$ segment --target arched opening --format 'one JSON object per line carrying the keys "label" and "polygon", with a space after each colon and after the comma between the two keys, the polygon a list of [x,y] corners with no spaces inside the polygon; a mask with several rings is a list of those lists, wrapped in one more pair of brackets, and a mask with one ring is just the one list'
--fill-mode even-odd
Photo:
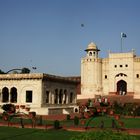
{"label": "arched opening", "polygon": [[9,102],[9,91],[7,87],[4,87],[2,90],[2,102]]}
{"label": "arched opening", "polygon": [[70,95],[70,103],[73,103],[73,92],[71,92]]}
{"label": "arched opening", "polygon": [[59,104],[62,104],[63,95],[62,90],[62,88],[59,93]]}
{"label": "arched opening", "polygon": [[50,91],[47,90],[46,93],[46,103],[50,103],[49,102]]}
{"label": "arched opening", "polygon": [[123,80],[121,80],[117,82],[117,93],[121,95],[125,95],[127,92],[127,83]]}
{"label": "arched opening", "polygon": [[89,56],[92,56],[92,52],[89,52]]}
{"label": "arched opening", "polygon": [[64,100],[64,104],[66,104],[67,94],[67,90],[64,90],[64,94],[63,98]]}
{"label": "arched opening", "polygon": [[16,103],[17,101],[17,90],[14,86],[12,89],[11,87],[10,96],[11,96],[10,100],[12,103]]}

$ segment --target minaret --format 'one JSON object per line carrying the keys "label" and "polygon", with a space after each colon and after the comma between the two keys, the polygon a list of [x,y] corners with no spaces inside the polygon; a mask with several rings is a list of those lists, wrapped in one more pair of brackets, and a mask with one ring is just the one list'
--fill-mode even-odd
{"label": "minaret", "polygon": [[87,57],[92,58],[98,58],[98,52],[100,51],[97,47],[95,43],[91,42],[88,46],[86,50],[85,50],[87,53]]}
{"label": "minaret", "polygon": [[102,62],[100,58],[98,58],[98,52],[100,51],[95,43],[91,42],[93,43],[90,43],[85,51],[87,52],[87,53],[86,57],[82,58],[81,61],[81,96],[78,96],[79,100],[80,98],[82,99],[95,98],[95,95],[99,95],[101,94],[102,86],[101,87],[102,81],[101,83],[102,77]]}

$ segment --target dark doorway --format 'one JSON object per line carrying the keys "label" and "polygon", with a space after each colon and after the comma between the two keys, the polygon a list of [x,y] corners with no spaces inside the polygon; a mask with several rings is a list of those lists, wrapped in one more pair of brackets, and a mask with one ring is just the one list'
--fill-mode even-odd
{"label": "dark doorway", "polygon": [[120,95],[125,95],[127,92],[127,83],[123,80],[121,80],[117,82],[117,93]]}

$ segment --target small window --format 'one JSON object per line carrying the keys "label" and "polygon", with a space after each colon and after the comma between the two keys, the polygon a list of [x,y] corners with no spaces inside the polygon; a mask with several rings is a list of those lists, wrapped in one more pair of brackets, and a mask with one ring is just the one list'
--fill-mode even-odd
{"label": "small window", "polygon": [[105,79],[107,79],[107,75],[105,75]]}
{"label": "small window", "polygon": [[127,63],[125,66],[126,67],[128,67]]}
{"label": "small window", "polygon": [[120,67],[123,67],[121,64]]}
{"label": "small window", "polygon": [[117,68],[117,65],[114,65],[115,68]]}
{"label": "small window", "polygon": [[139,74],[136,74],[136,78],[139,78]]}
{"label": "small window", "polygon": [[32,101],[32,91],[26,91],[26,102],[31,103]]}

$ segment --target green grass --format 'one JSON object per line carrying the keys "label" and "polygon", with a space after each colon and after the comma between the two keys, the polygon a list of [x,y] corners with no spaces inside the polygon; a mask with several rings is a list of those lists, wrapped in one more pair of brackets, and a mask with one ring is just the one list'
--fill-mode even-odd
{"label": "green grass", "polygon": [[[107,128],[111,128],[112,126],[112,119],[115,119],[113,117],[99,116],[100,117],[95,117],[91,118],[91,120],[88,126],[95,127],[100,127],[101,123],[102,120],[104,123],[104,127]],[[124,122],[125,129],[126,128],[140,128],[140,118],[121,118],[120,121]],[[118,123],[119,122],[115,120],[116,123],[118,127],[120,127]],[[88,123],[88,119],[86,122]]]}
{"label": "green grass", "polygon": [[126,128],[140,128],[140,118],[126,118],[128,119],[125,118],[120,119],[124,122]]}
{"label": "green grass", "polygon": [[80,133],[81,132],[72,132],[61,130],[45,130],[47,131],[43,130],[33,129],[29,129],[21,128],[23,129],[8,127],[0,127],[0,140],[47,140],[45,139],[50,140],[54,140],[58,139],[63,140],[70,140],[71,137]]}
{"label": "green grass", "polygon": [[[70,140],[72,137],[82,133],[85,133],[83,132],[76,132],[61,130],[43,130],[22,128],[21,129],[17,128],[7,127],[0,127],[0,140],[58,140],[56,139],[64,140]],[[140,136],[134,136],[138,139],[140,139]],[[92,132],[95,133],[97,132]]]}

